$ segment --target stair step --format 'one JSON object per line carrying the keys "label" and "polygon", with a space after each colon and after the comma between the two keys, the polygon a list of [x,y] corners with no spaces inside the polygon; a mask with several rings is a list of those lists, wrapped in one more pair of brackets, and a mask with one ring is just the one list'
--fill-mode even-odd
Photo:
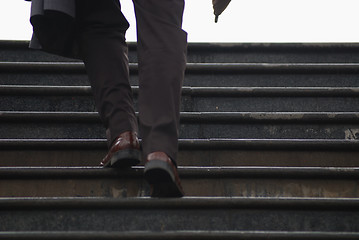
{"label": "stair step", "polygon": [[[359,151],[355,150],[338,150],[334,151],[329,148],[326,150],[288,150],[284,149],[280,150],[258,150],[229,149],[214,149],[180,150],[178,156],[178,164],[181,166],[258,166],[309,167],[359,167]],[[6,167],[21,166],[32,166],[36,167],[43,166],[98,166],[100,162],[107,152],[105,148],[101,149],[70,149],[66,150],[62,149],[57,150],[39,149],[41,148],[33,149],[29,147],[25,149],[21,146],[8,150],[1,149],[0,166]]]}
{"label": "stair step", "polygon": [[[326,73],[359,73],[359,63],[262,63],[217,63],[192,63],[188,62],[186,68],[186,72],[191,73],[206,73],[210,72],[213,73],[217,72],[226,73],[268,73]],[[85,73],[85,68],[82,62],[2,62],[0,64],[0,70],[3,72],[39,72],[43,73],[50,72],[56,72],[60,73],[65,71],[70,72]],[[134,73],[138,72],[138,63],[129,63],[130,72]]]}
{"label": "stair step", "polygon": [[[201,165],[205,166],[220,165],[253,166],[348,166],[359,166],[359,141],[355,140],[305,139],[179,139],[179,146],[180,150],[178,160],[179,165]],[[106,139],[0,139],[0,146],[2,157],[0,160],[0,166],[49,166],[83,166],[97,166],[106,153],[107,149]]]}
{"label": "stair step", "polygon": [[[214,97],[237,97],[250,96],[257,97],[290,96],[311,97],[315,96],[322,97],[341,97],[345,96],[350,97],[359,97],[359,87],[191,87],[185,86],[181,89],[184,96],[188,95]],[[90,86],[47,86],[25,85],[0,85],[0,95],[18,95],[55,96],[79,95],[80,96],[92,96],[92,92]],[[135,95],[138,95],[139,89],[137,85],[131,89]]]}
{"label": "stair step", "polygon": [[[359,198],[358,186],[359,168],[327,167],[240,167],[179,167],[179,174],[181,178],[183,187],[187,196],[220,196],[231,197],[235,196],[248,197],[310,197],[341,198]],[[6,167],[0,168],[0,179],[1,197],[105,197],[128,197],[149,196],[149,186],[143,181],[143,167],[139,166],[128,170],[106,169],[99,167]]]}
{"label": "stair step", "polygon": [[359,204],[358,199],[284,198],[194,198],[172,199],[150,199],[146,198],[126,199],[92,198],[55,198],[51,199],[43,198],[2,198],[0,202],[1,213],[0,230],[9,232],[18,231],[102,231],[106,232],[119,231],[150,231],[154,232],[179,230],[184,231],[275,231],[290,232],[294,231],[305,232],[322,232],[333,233],[340,232],[350,234],[359,232],[359,223],[358,218]]}
{"label": "stair step", "polygon": [[[245,112],[181,112],[181,118],[180,137],[192,139],[195,138],[258,138],[281,139],[285,138],[314,139],[320,138],[327,139],[359,139],[359,112],[337,112],[323,113],[297,112],[287,113],[283,112],[273,113],[260,112],[255,113]],[[4,138],[105,138],[105,131],[96,112],[32,112],[0,111],[0,135]]]}
{"label": "stair step", "polygon": [[[357,63],[323,63],[319,64],[311,63],[209,63],[188,63],[184,81],[184,85],[188,86],[228,86],[257,87],[261,86],[274,87],[286,86],[299,87],[317,86],[348,87],[359,86],[357,79],[359,72]],[[83,63],[79,62],[72,63],[60,62],[0,62],[0,84],[10,84],[61,85],[90,85],[86,75]],[[133,85],[138,85],[138,68],[137,64],[130,64],[130,83]]]}
{"label": "stair step", "polygon": [[[205,178],[212,178],[216,179],[227,178],[278,178],[283,179],[287,178],[292,179],[302,178],[325,179],[359,179],[359,168],[331,167],[236,167],[232,166],[224,167],[184,167],[178,166],[180,178],[188,178],[192,179],[201,176]],[[143,166],[135,166],[130,169],[124,169],[126,170],[98,167],[14,167],[0,167],[0,179],[46,179],[59,178],[57,179],[76,178],[95,178],[99,177],[106,178],[142,178],[143,172]]]}
{"label": "stair step", "polygon": [[[358,54],[359,48],[358,43],[188,43],[188,62],[279,62],[359,62]],[[29,41],[6,41],[2,40],[0,43],[0,57],[9,61],[73,61],[75,60],[60,57],[39,51],[30,50],[28,47]],[[132,63],[137,61],[136,50],[136,43],[128,43],[129,49],[129,59]]]}
{"label": "stair step", "polygon": [[[231,87],[235,86],[240,87],[257,87],[261,86],[266,87],[316,87],[359,87],[358,76],[359,73],[353,72],[343,72],[339,71],[335,74],[323,72],[324,73],[306,72],[300,74],[293,72],[280,72],[267,74],[259,72],[248,72],[244,73],[232,72],[219,72],[207,71],[200,74],[192,72],[187,72],[184,81],[184,86],[195,86]],[[16,72],[9,72],[4,69],[0,72],[0,85],[12,85],[16,84],[23,85],[49,85],[78,86],[89,85],[89,81],[85,72],[68,72],[64,71],[58,72]],[[131,72],[130,79],[131,85],[138,85],[138,76],[136,72]]]}
{"label": "stair step", "polygon": [[[228,111],[308,111],[350,111],[348,112],[358,111],[359,99],[359,88],[318,87],[314,88],[305,87],[301,88],[297,87],[292,88],[288,87],[263,88],[255,87],[250,88],[228,87],[217,88],[213,87],[185,87],[183,91],[182,106],[181,104],[182,111],[219,111],[223,112]],[[1,100],[4,104],[0,107],[2,111],[94,111],[95,107],[90,88],[83,86],[62,87],[58,86],[6,86],[2,85],[0,88]],[[135,104],[137,103],[137,98],[138,88],[134,88]]]}
{"label": "stair step", "polygon": [[[260,122],[308,122],[312,122],[339,123],[344,122],[348,123],[357,122],[359,118],[359,112],[181,112],[181,121],[185,123],[197,122],[204,123],[213,123],[232,122],[236,123],[241,122],[249,122],[253,123]],[[26,121],[31,122],[40,122],[47,121],[64,123],[65,122],[90,122],[99,123],[100,119],[97,112],[35,112],[13,111],[2,111],[0,115],[0,121],[5,122],[15,122],[19,121],[22,122]]]}
{"label": "stair step", "polygon": [[0,232],[0,239],[21,240],[40,240],[44,239],[49,240],[55,239],[70,240],[80,240],[84,239],[91,240],[112,240],[116,239],[127,240],[139,239],[148,240],[185,240],[183,239],[194,240],[204,239],[213,240],[282,240],[339,240],[355,240],[359,238],[359,233],[351,232],[298,232],[292,231],[288,232],[274,231],[162,231],[158,232],[146,231],[122,232],[106,232],[100,231],[96,232],[90,231],[77,232],[79,231],[63,232],[51,232],[41,231],[28,232],[21,231],[17,232]]}
{"label": "stair step", "polygon": [[[359,97],[322,97],[318,96],[312,97],[260,97],[262,96],[254,97],[249,96],[237,97],[214,97],[214,98],[202,96],[185,96],[182,98],[181,111],[190,112],[247,112],[294,112],[314,112],[318,111],[323,112],[358,112],[359,101]],[[44,96],[40,98],[37,96],[0,96],[2,103],[0,111],[52,111],[85,112],[95,111],[95,105],[92,97],[88,96]],[[137,110],[137,97],[135,100],[135,106]]]}
{"label": "stair step", "polygon": [[[354,140],[334,139],[216,139],[179,139],[179,148],[185,150],[211,150],[215,149],[220,150],[236,150],[240,149],[255,150],[272,150],[276,149],[291,150],[331,150],[335,151],[344,150],[359,151],[359,141]],[[17,149],[40,149],[44,150],[65,149],[74,149],[78,150],[83,149],[106,149],[106,139],[0,139],[0,149],[4,150]]]}

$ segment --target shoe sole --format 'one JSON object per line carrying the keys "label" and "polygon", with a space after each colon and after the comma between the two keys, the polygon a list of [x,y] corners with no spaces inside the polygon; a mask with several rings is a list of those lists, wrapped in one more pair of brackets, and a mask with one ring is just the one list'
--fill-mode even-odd
{"label": "shoe sole", "polygon": [[125,150],[121,150],[115,153],[110,160],[103,166],[105,167],[118,168],[129,168],[129,167],[138,165],[140,162],[141,151],[134,149],[123,149]]}
{"label": "shoe sole", "polygon": [[144,172],[144,176],[147,181],[152,187],[151,197],[167,198],[174,197],[183,197],[184,195],[177,184],[175,178],[171,165],[163,161],[159,160],[152,160],[146,164]]}

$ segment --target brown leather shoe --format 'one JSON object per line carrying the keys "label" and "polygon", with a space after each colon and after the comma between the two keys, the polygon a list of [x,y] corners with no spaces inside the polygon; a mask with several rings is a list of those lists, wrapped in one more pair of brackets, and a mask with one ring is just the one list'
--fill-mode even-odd
{"label": "brown leather shoe", "polygon": [[176,167],[166,153],[162,152],[153,152],[147,156],[144,172],[144,176],[145,178],[151,186],[151,197],[180,197],[184,196],[184,194],[178,174]]}
{"label": "brown leather shoe", "polygon": [[137,137],[137,133],[128,131],[119,135],[114,142],[111,147],[108,153],[99,165],[106,167],[123,168],[137,165],[140,161],[140,145]]}

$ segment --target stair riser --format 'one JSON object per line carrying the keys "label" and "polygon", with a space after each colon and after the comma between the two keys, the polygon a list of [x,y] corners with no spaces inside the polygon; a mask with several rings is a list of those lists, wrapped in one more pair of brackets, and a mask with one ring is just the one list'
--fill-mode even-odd
{"label": "stair riser", "polygon": [[6,239],[17,240],[78,240],[86,239],[89,240],[113,240],[117,239],[126,240],[140,239],[147,240],[197,240],[201,239],[212,240],[280,240],[330,240],[357,240],[359,237],[359,233],[354,233],[332,232],[328,233],[320,232],[290,232],[268,231],[232,231],[228,232],[224,231],[190,231],[180,232],[176,231],[154,232],[147,231],[137,232],[105,232],[101,231],[95,232],[91,231],[85,232],[34,232],[20,231],[22,232],[0,232],[0,238]]}
{"label": "stair riser", "polygon": [[[316,87],[320,86],[335,87],[359,87],[358,74],[347,74],[343,73],[339,74],[327,74],[323,73],[319,74],[292,74],[288,73],[284,74],[277,74],[273,73],[269,74],[260,74],[252,73],[248,74],[242,73],[230,73],[226,74],[218,73],[208,73],[204,72],[200,74],[196,74],[186,73],[185,79],[183,85],[186,86],[201,86],[205,87],[209,86],[226,87],[234,86],[241,87],[256,87],[260,86],[265,87],[279,87],[283,86],[294,87]],[[44,73],[8,73],[2,72],[0,75],[0,85],[39,85],[62,86],[86,86],[90,84],[85,73]],[[133,86],[138,85],[138,77],[137,73],[131,73],[130,82]]]}
{"label": "stair riser", "polygon": [[[198,179],[194,178],[182,178],[182,184],[187,196],[247,197],[308,197],[341,198],[359,198],[359,193],[358,189],[359,185],[359,180],[323,179],[308,178],[300,179],[290,179],[278,177],[264,178],[249,178],[238,176],[238,178],[223,178],[219,177],[215,178],[198,177]],[[1,192],[0,197],[113,197],[117,198],[122,197],[128,197],[149,196],[149,186],[140,178],[135,179],[119,178],[120,179],[112,178],[108,179],[104,178],[70,178],[58,179],[54,178],[37,180],[32,178],[7,180],[2,179],[0,183]]]}
{"label": "stair riser", "polygon": [[[326,166],[333,167],[337,166],[350,167],[359,167],[359,152],[341,151],[336,152],[330,151],[326,152],[322,151],[268,151],[260,150],[256,151],[234,150],[220,150],[192,151],[180,150],[178,156],[178,165],[183,166],[273,166],[308,167]],[[107,154],[106,149],[100,150],[38,150],[25,150],[19,149],[17,150],[0,151],[0,167],[23,166],[98,166],[103,157]]]}
{"label": "stair riser", "polygon": [[[253,111],[268,112],[291,112],[295,111],[300,112],[312,112],[316,111],[333,112],[359,112],[359,98],[353,97],[236,97],[217,97],[213,98],[207,97],[194,97],[184,96],[182,99],[181,111],[191,112],[192,111],[217,112],[249,112]],[[92,96],[68,96],[64,97],[58,96],[0,96],[1,107],[0,111],[54,111],[77,112],[91,112],[96,110],[93,102]]]}
{"label": "stair riser", "polygon": [[182,230],[221,230],[225,231],[238,230],[255,231],[253,230],[268,231],[325,231],[332,232],[336,231],[349,232],[359,232],[359,211],[324,210],[320,211],[291,209],[290,210],[268,209],[217,209],[209,210],[205,209],[201,210],[189,209],[168,210],[160,209],[115,209],[99,210],[93,209],[64,210],[56,209],[38,210],[34,209],[28,210],[20,210],[14,209],[1,211],[0,227],[0,231],[137,231],[168,231],[181,229]]}
{"label": "stair riser", "polygon": [[[191,139],[222,138],[245,139],[359,139],[359,124],[330,124],[326,123],[322,124],[318,123],[317,124],[305,123],[300,124],[272,123],[239,123],[237,124],[230,123],[224,124],[193,123],[181,124],[180,131],[180,138],[185,139]],[[30,139],[50,139],[54,138],[61,139],[101,139],[106,138],[105,134],[105,130],[101,123],[50,123],[46,122],[42,123],[22,123],[18,121],[14,123],[1,123],[0,128],[0,136],[4,139],[17,139],[21,138]]]}
{"label": "stair riser", "polygon": [[[283,45],[279,46],[274,44],[243,44],[239,45],[197,44],[190,43],[188,49],[188,62],[275,62],[352,62],[359,62],[358,52],[359,52],[358,45],[346,46],[338,44],[335,47],[322,44],[311,45],[299,44]],[[40,51],[29,50],[27,41],[19,44],[2,44],[0,51],[0,59],[7,61],[72,61],[71,59],[67,59],[44,53]],[[137,62],[137,58],[136,47],[134,43],[129,43],[129,58],[130,62]]]}
{"label": "stair riser", "polygon": [[[184,82],[184,86],[201,86],[205,87],[208,86],[227,87],[231,86],[244,87],[280,87],[284,86],[291,87],[317,87],[321,86],[334,87],[354,87],[359,86],[358,78],[358,74],[348,74],[344,73],[332,74],[319,73],[315,74],[306,73],[302,74],[293,74],[289,73],[283,74],[278,73],[262,74],[252,73],[222,74],[204,73],[198,74],[193,74],[187,73]],[[1,82],[1,74],[0,76],[0,84]],[[45,80],[43,84],[47,84]],[[10,85],[12,83],[8,81]]]}
{"label": "stair riser", "polygon": [[68,73],[64,72],[59,74],[60,73],[8,73],[0,72],[0,85],[39,85],[62,86],[89,86],[89,81],[87,75],[84,73]]}

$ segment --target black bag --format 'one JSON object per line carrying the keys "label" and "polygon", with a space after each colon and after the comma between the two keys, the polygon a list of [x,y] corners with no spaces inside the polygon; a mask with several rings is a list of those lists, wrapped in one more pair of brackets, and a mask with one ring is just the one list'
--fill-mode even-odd
{"label": "black bag", "polygon": [[32,0],[31,13],[30,21],[33,27],[33,36],[30,43],[30,48],[40,49],[46,52],[66,57],[75,58],[80,58],[78,52],[75,39],[76,39],[75,3],[74,0]]}

